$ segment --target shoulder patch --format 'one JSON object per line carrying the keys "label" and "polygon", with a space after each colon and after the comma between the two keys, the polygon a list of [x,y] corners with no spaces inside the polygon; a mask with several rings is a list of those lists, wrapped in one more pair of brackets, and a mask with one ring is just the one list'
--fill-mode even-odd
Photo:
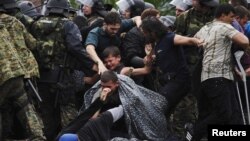
{"label": "shoulder patch", "polygon": [[40,20],[41,23],[52,23],[52,21],[50,20]]}

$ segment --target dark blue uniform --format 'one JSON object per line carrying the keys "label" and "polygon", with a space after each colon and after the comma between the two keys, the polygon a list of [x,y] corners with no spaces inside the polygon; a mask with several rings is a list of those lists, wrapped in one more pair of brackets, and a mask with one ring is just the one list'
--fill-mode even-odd
{"label": "dark blue uniform", "polygon": [[174,109],[179,102],[188,92],[190,88],[190,78],[188,68],[185,60],[184,57],[183,49],[180,47],[174,46],[174,40],[175,34],[173,33],[166,33],[166,34],[163,38],[158,41],[154,49],[156,56],[156,60],[155,64],[157,68],[158,73],[160,73],[160,81],[162,85],[162,87],[160,90],[160,94],[161,94],[167,98],[169,104],[168,107],[167,114],[170,114]]}

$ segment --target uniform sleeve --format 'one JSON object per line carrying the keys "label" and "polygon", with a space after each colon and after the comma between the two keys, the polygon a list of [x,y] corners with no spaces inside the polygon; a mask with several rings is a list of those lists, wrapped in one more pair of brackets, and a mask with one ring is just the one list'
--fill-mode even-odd
{"label": "uniform sleeve", "polygon": [[177,17],[175,23],[175,33],[179,34],[180,35],[185,35],[185,31],[186,27],[185,23],[187,22],[185,22],[186,18],[185,20],[186,14],[187,13],[183,13]]}
{"label": "uniform sleeve", "polygon": [[37,42],[35,38],[28,32],[22,23],[18,21],[20,24],[18,24],[19,28],[23,34],[23,37],[26,45],[30,50],[34,50],[36,48],[36,44]]}
{"label": "uniform sleeve", "polygon": [[23,14],[24,13],[19,12],[18,11],[15,15],[16,18],[25,26],[28,31],[30,31],[30,27],[31,27],[34,21],[31,17],[28,16]]}
{"label": "uniform sleeve", "polygon": [[65,36],[66,34],[65,40],[67,47],[69,53],[74,56],[81,62],[83,66],[87,68],[92,69],[94,63],[89,57],[85,49],[82,45],[81,40],[82,42],[81,35],[81,34],[77,26],[72,22],[66,22],[64,27],[65,31]]}

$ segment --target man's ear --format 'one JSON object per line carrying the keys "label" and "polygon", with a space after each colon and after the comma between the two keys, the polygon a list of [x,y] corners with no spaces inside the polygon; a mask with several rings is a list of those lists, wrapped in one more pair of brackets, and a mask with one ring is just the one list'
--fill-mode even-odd
{"label": "man's ear", "polygon": [[121,60],[121,56],[119,54],[117,57],[119,60],[120,62]]}
{"label": "man's ear", "polygon": [[220,17],[223,18],[226,16],[227,16],[227,15],[223,13]]}

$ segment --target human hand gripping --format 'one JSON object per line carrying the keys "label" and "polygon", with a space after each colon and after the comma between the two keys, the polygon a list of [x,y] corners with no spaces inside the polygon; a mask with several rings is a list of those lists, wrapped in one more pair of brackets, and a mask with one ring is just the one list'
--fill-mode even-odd
{"label": "human hand gripping", "polygon": [[103,72],[107,70],[107,69],[102,62],[98,62],[98,73],[99,75],[103,73]]}
{"label": "human hand gripping", "polygon": [[195,43],[197,47],[203,47],[206,43],[204,39],[202,39],[196,38]]}
{"label": "human hand gripping", "polygon": [[143,59],[145,65],[147,66],[151,66],[155,58],[155,57],[152,46],[151,44],[146,44],[145,46],[145,50],[146,56],[144,57],[144,61]]}
{"label": "human hand gripping", "polygon": [[110,88],[103,88],[100,95],[100,100],[102,101],[106,101],[107,96],[110,94],[111,90]]}

